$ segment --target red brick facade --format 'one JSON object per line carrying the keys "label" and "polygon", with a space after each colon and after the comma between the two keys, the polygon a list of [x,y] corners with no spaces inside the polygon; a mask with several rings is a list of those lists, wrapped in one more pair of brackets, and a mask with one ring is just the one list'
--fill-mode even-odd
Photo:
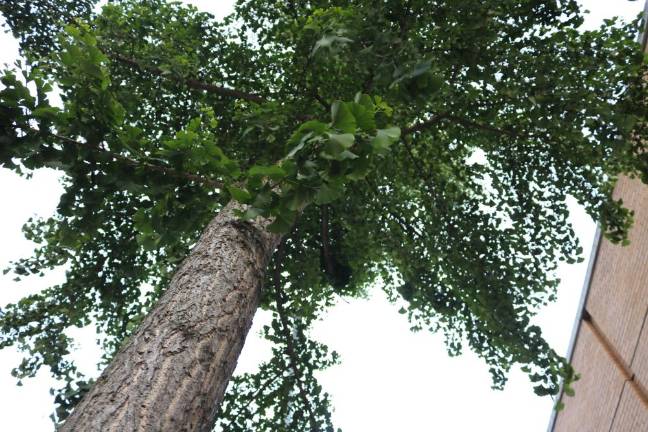
{"label": "red brick facade", "polygon": [[614,193],[635,211],[635,224],[630,234],[631,244],[625,248],[601,239],[592,263],[589,287],[571,356],[572,363],[582,378],[574,384],[575,397],[563,397],[566,408],[557,414],[549,429],[557,432],[648,432],[648,317],[648,187],[637,180],[621,178]]}

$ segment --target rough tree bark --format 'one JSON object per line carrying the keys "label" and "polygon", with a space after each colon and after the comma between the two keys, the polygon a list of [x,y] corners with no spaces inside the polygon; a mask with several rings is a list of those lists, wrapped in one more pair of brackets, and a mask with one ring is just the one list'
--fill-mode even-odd
{"label": "rough tree bark", "polygon": [[234,204],[229,204],[210,223],[195,247],[176,272],[168,289],[138,329],[126,343],[60,429],[65,432],[195,431],[210,431],[218,409],[242,348],[259,302],[265,269],[281,237],[264,230],[269,221],[242,222],[233,215]]}

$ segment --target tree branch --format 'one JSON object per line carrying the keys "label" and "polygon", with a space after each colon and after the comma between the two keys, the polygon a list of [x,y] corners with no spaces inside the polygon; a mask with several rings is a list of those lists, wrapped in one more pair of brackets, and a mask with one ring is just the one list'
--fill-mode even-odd
{"label": "tree branch", "polygon": [[261,385],[259,387],[248,399],[250,400],[250,404],[256,402],[257,397],[269,386],[275,382],[277,380],[278,376],[274,375],[272,375]]}
{"label": "tree branch", "polygon": [[445,118],[445,114],[442,113],[434,116],[427,120],[422,122],[417,123],[403,129],[402,132],[402,136],[412,134],[416,132],[424,130],[440,122]]}
{"label": "tree branch", "polygon": [[259,95],[204,82],[190,78],[180,78],[168,74],[164,74],[164,71],[158,67],[154,66],[145,65],[139,61],[122,55],[107,51],[105,52],[108,57],[127,65],[133,68],[169,79],[174,79],[180,82],[190,88],[201,90],[227,97],[246,100],[257,103],[263,103],[267,101],[264,97]]}
{"label": "tree branch", "polygon": [[313,92],[313,97],[324,109],[328,111],[331,109],[331,105],[321,96],[319,94],[316,89]]}
{"label": "tree branch", "polygon": [[[384,207],[380,209],[380,211],[389,215],[403,231],[408,233],[412,237],[422,238],[423,236],[421,232],[417,228],[413,226],[403,217],[388,207]],[[368,179],[363,179],[370,189],[371,190],[378,190],[377,186]]]}
{"label": "tree branch", "polygon": [[[199,175],[181,171],[172,168],[154,164],[148,162],[135,160],[123,155],[103,149],[99,147],[92,147],[86,144],[71,138],[53,133],[48,131],[47,134],[56,139],[83,148],[87,148],[93,151],[106,154],[113,158],[133,167],[140,167],[144,168],[167,175],[192,181],[208,186],[216,188],[221,188],[224,186],[223,182]],[[42,131],[35,129],[30,129],[31,132],[42,133]]]}
{"label": "tree branch", "polygon": [[322,248],[322,252],[324,256],[324,262],[326,270],[332,278],[335,270],[335,266],[332,260],[331,253],[329,245],[330,242],[328,234],[329,229],[328,222],[328,205],[323,205],[321,213],[321,228]]}
{"label": "tree branch", "polygon": [[480,123],[458,116],[447,113],[442,113],[435,115],[429,119],[412,125],[403,129],[402,131],[402,135],[408,135],[420,131],[422,131],[443,121],[448,120],[465,127],[472,128],[508,136],[518,136],[515,132]]}
{"label": "tree branch", "polygon": [[282,291],[281,286],[280,264],[284,256],[283,241],[279,246],[276,255],[277,259],[274,271],[275,301],[277,307],[277,311],[281,324],[282,332],[286,342],[286,349],[294,375],[299,394],[305,406],[310,421],[311,432],[319,432],[317,424],[309,399],[301,381],[302,375],[298,367],[298,361],[286,312],[283,306],[285,302],[285,298]]}
{"label": "tree branch", "polygon": [[512,136],[518,136],[515,132],[507,130],[502,129],[488,125],[483,124],[476,122],[457,116],[449,114],[445,114],[445,118],[467,127],[478,129],[503,135]]}

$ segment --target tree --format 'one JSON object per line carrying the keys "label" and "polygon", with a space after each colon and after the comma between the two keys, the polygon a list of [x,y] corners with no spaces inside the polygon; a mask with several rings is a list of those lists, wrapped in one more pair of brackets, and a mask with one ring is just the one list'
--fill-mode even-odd
{"label": "tree", "polygon": [[[557,393],[561,378],[569,386],[575,371],[549,347],[530,320],[539,307],[553,298],[557,281],[552,273],[558,261],[578,261],[582,252],[567,221],[566,196],[572,196],[598,221],[611,240],[624,243],[633,215],[610,195],[618,174],[638,175],[647,183],[645,64],[634,35],[638,25],[609,21],[601,30],[578,33],[582,17],[575,1],[540,2],[503,0],[486,2],[348,1],[273,2],[265,0],[241,0],[225,22],[180,4],[149,0],[111,2],[95,14],[90,1],[3,2],[0,9],[21,45],[24,62],[2,72],[0,99],[0,164],[26,175],[38,167],[54,167],[64,172],[66,189],[54,218],[27,222],[24,234],[41,245],[32,257],[17,261],[12,269],[19,277],[68,264],[67,282],[4,308],[0,314],[1,347],[18,344],[27,355],[14,374],[23,379],[45,365],[66,383],[57,396],[57,416],[62,421],[90,387],[65,358],[69,342],[64,329],[94,323],[104,335],[107,369],[63,426],[63,430],[210,430],[256,307],[272,309],[276,318],[266,334],[276,345],[273,358],[255,374],[236,378],[220,409],[217,422],[228,430],[332,430],[327,398],[312,373],[337,361],[335,354],[307,337],[307,326],[338,296],[362,296],[367,285],[380,279],[391,298],[403,297],[413,328],[444,332],[450,354],[458,354],[466,343],[490,365],[494,386],[501,387],[511,366],[521,363],[540,395]],[[47,94],[56,86],[64,106],[51,106]]]}

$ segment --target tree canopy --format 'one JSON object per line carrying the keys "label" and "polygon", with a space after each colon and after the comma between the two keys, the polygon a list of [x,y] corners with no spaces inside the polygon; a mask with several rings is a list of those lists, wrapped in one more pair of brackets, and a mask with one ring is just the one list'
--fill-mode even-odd
{"label": "tree canopy", "polygon": [[[24,175],[45,166],[64,172],[65,191],[53,218],[28,221],[24,234],[39,245],[33,256],[15,262],[11,270],[21,277],[67,264],[66,281],[0,310],[0,348],[17,344],[27,356],[14,372],[18,378],[33,376],[43,365],[65,383],[56,398],[58,420],[63,419],[88,386],[67,358],[70,326],[97,325],[108,361],[165,289],[168,279],[212,217],[231,199],[246,205],[240,219],[272,218],[269,229],[286,234],[268,271],[261,307],[272,310],[275,317],[265,336],[275,344],[273,358],[256,373],[237,377],[228,392],[218,423],[227,430],[332,430],[328,398],[312,373],[337,361],[337,355],[308,337],[308,325],[339,297],[361,296],[377,281],[393,300],[402,297],[409,305],[404,309],[414,328],[443,332],[451,356],[468,346],[489,364],[494,387],[501,389],[512,366],[522,365],[539,395],[557,394],[561,379],[569,385],[575,371],[547,344],[531,319],[555,295],[557,263],[581,260],[582,250],[567,219],[566,197],[575,197],[613,242],[626,242],[633,215],[610,193],[619,174],[638,176],[647,183],[645,60],[635,37],[639,24],[610,20],[597,31],[578,31],[583,19],[576,1],[497,0],[474,2],[405,0],[285,1],[239,0],[234,13],[222,22],[190,6],[160,0],[116,1],[94,10],[92,1],[14,1],[0,3],[0,11],[20,43],[23,61],[2,71],[0,97],[0,165]],[[51,91],[61,94],[62,107],[50,104]]]}

